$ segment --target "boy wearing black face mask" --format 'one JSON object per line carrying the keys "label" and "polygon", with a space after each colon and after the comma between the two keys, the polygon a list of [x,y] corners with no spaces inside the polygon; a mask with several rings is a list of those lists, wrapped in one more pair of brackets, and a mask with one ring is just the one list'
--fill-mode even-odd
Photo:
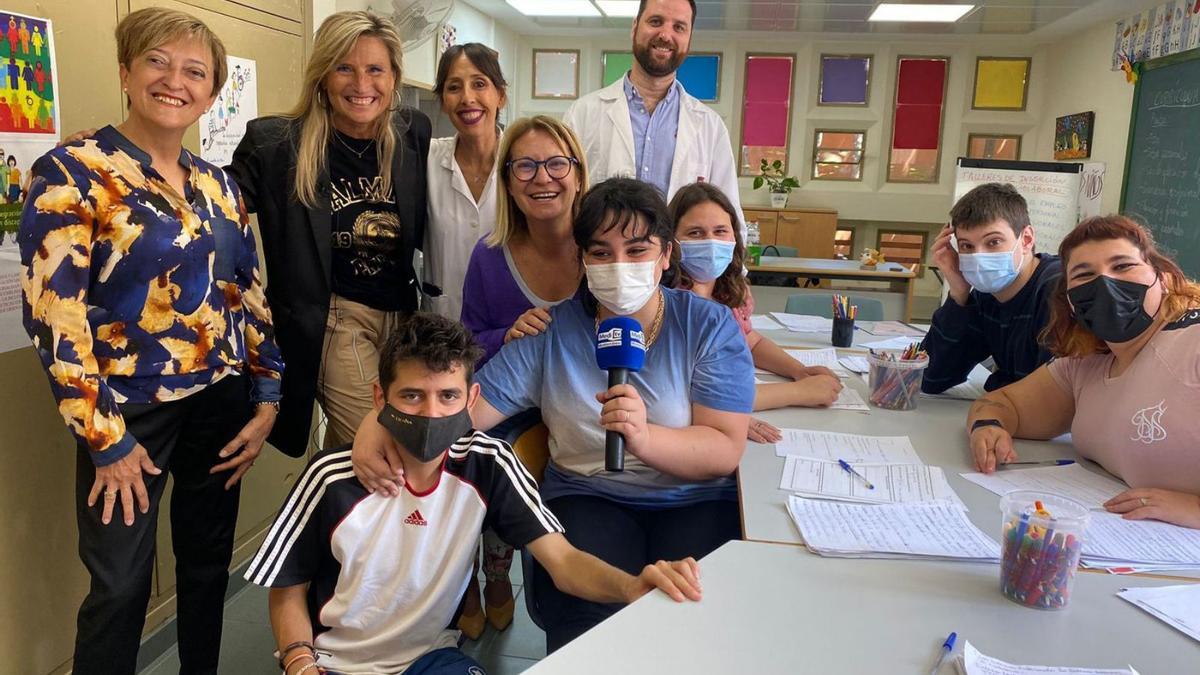
{"label": "boy wearing black face mask", "polygon": [[507,444],[472,429],[468,411],[480,392],[473,382],[473,365],[481,354],[470,333],[458,323],[437,315],[417,313],[402,321],[381,352],[379,382],[374,389],[379,422],[390,431],[403,466],[404,487],[396,497],[370,493],[352,473],[349,447],[318,453],[294,487],[245,577],[270,588],[271,620],[286,674],[317,673],[316,656],[328,671],[401,673],[407,670],[469,674],[479,665],[457,649],[458,631],[453,629],[472,567],[476,539],[489,526],[513,546],[527,546],[563,591],[600,602],[629,602],[657,586],[677,600],[699,599],[696,561],[658,562],[634,577],[572,547],[563,536],[558,520],[542,503],[534,481]]}
{"label": "boy wearing black face mask", "polygon": [[988,183],[976,187],[959,199],[950,212],[951,224],[944,228],[932,246],[932,255],[950,290],[944,305],[935,312],[923,346],[931,358],[922,380],[922,391],[935,395],[963,382],[976,365],[992,357],[997,367],[983,385],[988,392],[1025,377],[1052,356],[1039,341],[1039,334],[1050,319],[1050,297],[1063,270],[1058,256],[1033,252],[1035,239],[1025,199],[1009,184]]}

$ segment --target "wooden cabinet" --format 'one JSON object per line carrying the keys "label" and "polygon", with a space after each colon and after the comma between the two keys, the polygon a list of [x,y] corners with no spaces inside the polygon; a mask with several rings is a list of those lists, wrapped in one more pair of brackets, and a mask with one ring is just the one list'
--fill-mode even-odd
{"label": "wooden cabinet", "polygon": [[759,224],[760,242],[764,246],[772,244],[797,248],[797,256],[815,258],[833,258],[837,224],[837,211],[832,209],[798,208],[775,209],[771,208],[743,209],[746,222],[755,221]]}

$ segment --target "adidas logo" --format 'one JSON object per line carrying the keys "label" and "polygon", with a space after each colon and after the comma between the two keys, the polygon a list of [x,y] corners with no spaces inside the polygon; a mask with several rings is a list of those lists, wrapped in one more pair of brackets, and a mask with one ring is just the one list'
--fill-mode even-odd
{"label": "adidas logo", "polygon": [[424,519],[418,510],[414,510],[404,521],[405,524],[420,526],[427,526],[428,522]]}

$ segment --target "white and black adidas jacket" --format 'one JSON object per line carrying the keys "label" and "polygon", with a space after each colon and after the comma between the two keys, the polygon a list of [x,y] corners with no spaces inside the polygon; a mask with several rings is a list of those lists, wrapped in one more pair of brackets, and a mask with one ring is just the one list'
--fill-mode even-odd
{"label": "white and black adidas jacket", "polygon": [[456,645],[458,632],[452,629],[472,567],[479,533],[490,527],[509,544],[520,547],[548,533],[564,531],[561,525],[540,499],[536,483],[507,444],[475,430],[452,445],[437,485],[421,495],[406,489],[394,499],[369,493],[353,475],[350,448],[317,453],[293,488],[247,572],[246,579],[263,586],[280,587],[309,583],[308,606],[322,666],[346,673],[400,673],[427,651]]}

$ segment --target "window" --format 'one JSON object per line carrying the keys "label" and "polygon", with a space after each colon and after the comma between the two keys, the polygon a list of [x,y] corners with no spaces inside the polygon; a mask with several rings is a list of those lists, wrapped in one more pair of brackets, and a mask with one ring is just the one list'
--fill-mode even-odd
{"label": "window", "polygon": [[865,144],[865,131],[824,130],[818,129],[814,136],[814,153],[812,178],[818,180],[862,180],[863,149]]}
{"label": "window", "polygon": [[788,148],[790,133],[792,86],[795,56],[776,54],[747,54],[745,64],[745,83],[742,113],[740,175],[759,175],[761,160],[766,159],[769,164],[777,160],[782,161],[785,174],[788,170]]}
{"label": "window", "polygon": [[872,58],[870,55],[822,55],[818,88],[818,106],[866,106],[869,101],[870,78]]}
{"label": "window", "polygon": [[834,245],[834,258],[839,259],[856,259],[854,246],[855,232],[852,227],[844,229],[840,227],[836,231]]}
{"label": "window", "polygon": [[1020,135],[969,134],[968,141],[967,157],[978,159],[1019,160],[1020,150],[1021,139]]}
{"label": "window", "polygon": [[943,109],[949,62],[949,57],[912,57],[900,56],[897,63],[897,80],[887,181],[895,182],[937,183],[940,160],[940,141]]}
{"label": "window", "polygon": [[928,233],[923,231],[897,230],[880,229],[877,233],[876,249],[882,253],[888,262],[895,262],[910,267],[915,264],[920,265],[917,273],[923,277],[924,265],[924,257],[926,248]]}

